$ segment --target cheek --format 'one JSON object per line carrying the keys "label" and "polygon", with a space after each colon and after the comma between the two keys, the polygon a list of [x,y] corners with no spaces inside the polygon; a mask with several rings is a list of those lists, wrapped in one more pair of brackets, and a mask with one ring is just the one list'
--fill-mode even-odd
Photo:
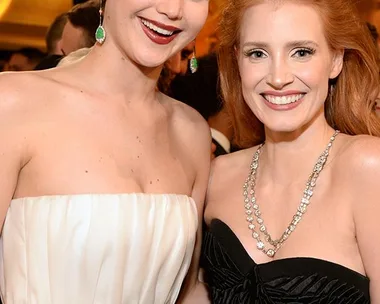
{"label": "cheek", "polygon": [[243,90],[254,90],[255,87],[265,78],[266,72],[266,68],[261,64],[253,64],[248,61],[249,60],[243,59],[245,60],[239,60],[239,71],[240,73]]}
{"label": "cheek", "polygon": [[310,88],[313,89],[320,89],[325,90],[328,84],[330,71],[330,67],[318,61],[313,64],[308,65],[295,70],[294,72],[296,76]]}
{"label": "cheek", "polygon": [[329,86],[328,83],[328,77],[326,73],[326,70],[321,69],[318,74],[316,70],[312,72],[309,71],[304,73],[300,78],[310,89],[314,93],[314,97],[313,97],[315,104],[319,104],[324,103],[328,95]]}
{"label": "cheek", "polygon": [[184,5],[183,11],[186,12],[187,16],[188,27],[190,31],[197,33],[201,30],[203,26],[206,21],[208,14],[208,1],[202,1],[198,3],[194,2],[189,2],[188,6]]}
{"label": "cheek", "polygon": [[244,68],[240,70],[241,76],[241,82],[242,94],[245,101],[252,111],[256,116],[258,115],[257,110],[258,112],[258,98],[261,98],[258,94],[257,88],[260,83],[260,78],[256,72],[258,71],[253,68]]}

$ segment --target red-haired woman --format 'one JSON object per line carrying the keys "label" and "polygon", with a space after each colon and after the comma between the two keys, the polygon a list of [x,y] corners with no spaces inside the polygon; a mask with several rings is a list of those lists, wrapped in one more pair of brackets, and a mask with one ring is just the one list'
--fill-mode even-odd
{"label": "red-haired woman", "polygon": [[238,143],[245,149],[227,156],[217,158],[213,166],[207,198],[205,220],[208,226],[204,241],[203,261],[213,303],[367,303],[380,303],[380,189],[377,184],[380,176],[380,123],[373,110],[379,82],[376,50],[367,29],[347,0],[254,1],[235,0],[227,2],[221,22],[220,68],[222,88],[225,100],[233,115]]}

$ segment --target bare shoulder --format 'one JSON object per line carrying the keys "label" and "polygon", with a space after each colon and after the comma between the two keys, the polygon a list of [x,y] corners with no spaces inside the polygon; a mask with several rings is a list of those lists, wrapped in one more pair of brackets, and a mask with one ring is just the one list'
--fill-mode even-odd
{"label": "bare shoulder", "polygon": [[48,82],[51,82],[44,72],[13,72],[9,73],[0,73],[0,90],[2,98],[1,98],[0,102],[2,106],[8,105],[19,106],[31,104],[27,101],[29,100],[39,93],[41,97],[46,91]]}
{"label": "bare shoulder", "polygon": [[192,108],[178,101],[164,95],[163,96],[163,102],[168,109],[171,128],[171,132],[174,132],[178,149],[181,149],[181,155],[185,158],[187,163],[190,163],[194,171],[194,178],[193,187],[191,195],[197,204],[200,224],[204,208],[204,204],[210,168],[211,148],[211,133],[208,124],[198,112]]}
{"label": "bare shoulder", "polygon": [[173,118],[175,119],[176,123],[181,123],[194,127],[204,129],[204,128],[208,128],[208,124],[198,111],[184,103],[164,95],[165,102],[170,105],[171,109],[172,109],[174,114]]}
{"label": "bare shoulder", "polygon": [[4,72],[0,74],[0,85],[2,89],[4,89],[9,88],[10,90],[27,86],[31,86],[35,84],[36,80],[38,82],[48,78],[50,77],[51,73],[47,73],[46,71],[30,71],[26,72]]}
{"label": "bare shoulder", "polygon": [[7,107],[10,110],[18,111],[18,114],[23,115],[29,115],[27,118],[33,118],[30,115],[41,114],[41,109],[47,110],[48,108],[53,109],[53,106],[62,106],[65,97],[70,91],[70,86],[65,79],[65,73],[57,69],[50,69],[50,70],[22,72],[0,73],[0,90],[1,94],[0,103],[1,108]]}
{"label": "bare shoulder", "polygon": [[32,74],[19,72],[5,72],[0,74],[0,90],[2,98],[1,99],[1,103],[8,101],[17,97],[18,96],[23,94],[25,87],[32,82],[33,82],[33,78]]}
{"label": "bare shoulder", "polygon": [[57,81],[51,78],[50,75],[42,71],[36,72],[26,72],[0,73],[0,129],[10,135],[15,139],[20,138],[25,138],[27,134],[31,134],[33,128],[32,127],[46,111],[48,105],[52,105],[54,102],[59,105],[59,100],[54,98],[57,94],[57,87],[60,87]]}
{"label": "bare shoulder", "polygon": [[229,189],[236,181],[240,181],[246,177],[249,172],[249,168],[254,152],[258,148],[256,147],[246,149],[242,150],[215,158],[211,166],[211,170],[208,193],[207,194],[207,200],[213,200],[215,196],[221,193],[225,193],[223,189]]}
{"label": "bare shoulder", "polygon": [[207,145],[209,149],[211,145],[211,140],[210,129],[208,124],[204,118],[200,114],[200,113],[191,107],[181,102],[171,98],[165,95],[162,95],[164,104],[170,109],[172,123],[174,127],[180,134],[181,138],[185,139],[191,142],[192,145],[197,144]]}
{"label": "bare shoulder", "polygon": [[[215,159],[212,164],[212,169],[213,173],[219,180],[222,178],[233,178],[233,176],[229,177],[232,174],[239,174],[243,171],[248,173],[249,168],[254,152],[257,148],[257,146],[253,147],[228,154],[220,156]],[[223,172],[229,172],[228,176],[224,176]]]}
{"label": "bare shoulder", "polygon": [[[26,73],[19,72],[15,73],[0,73],[0,136],[1,140],[0,145],[0,154],[3,156],[2,161],[2,168],[12,165],[12,169],[8,168],[9,172],[13,172],[13,168],[24,165],[29,160],[30,156],[27,152],[26,148],[30,141],[31,125],[33,122],[33,115],[39,108],[33,97],[39,86],[39,78],[32,73]],[[42,95],[44,91],[40,91]]]}
{"label": "bare shoulder", "polygon": [[342,190],[349,194],[348,197],[351,203],[355,228],[355,239],[358,245],[361,260],[363,264],[366,276],[370,279],[370,296],[373,301],[379,304],[380,284],[380,248],[379,243],[374,240],[380,239],[380,223],[379,219],[380,207],[379,201],[380,195],[380,189],[379,185],[380,177],[380,138],[361,135],[344,138],[346,141],[339,155],[338,167],[339,178],[347,182]]}
{"label": "bare shoulder", "polygon": [[380,178],[380,138],[366,135],[358,135],[356,136],[345,136],[343,143],[337,152],[336,159],[336,165],[340,178],[347,181],[349,186],[351,187],[351,191],[361,197],[368,192],[374,193],[377,192],[380,196],[380,188],[378,185]]}
{"label": "bare shoulder", "polygon": [[18,72],[20,73],[0,73],[0,90],[1,94],[0,103],[0,116],[2,121],[4,122],[3,118],[8,118],[7,120],[14,118],[14,115],[20,114],[26,110],[30,107],[28,100],[33,90],[28,89],[32,88],[35,82],[33,74],[24,73]]}
{"label": "bare shoulder", "polygon": [[356,136],[345,136],[344,142],[338,152],[337,158],[339,156],[338,163],[339,166],[351,171],[353,173],[361,174],[366,174],[375,171],[379,172],[378,174],[380,175],[380,138],[372,136],[364,135],[358,135]]}

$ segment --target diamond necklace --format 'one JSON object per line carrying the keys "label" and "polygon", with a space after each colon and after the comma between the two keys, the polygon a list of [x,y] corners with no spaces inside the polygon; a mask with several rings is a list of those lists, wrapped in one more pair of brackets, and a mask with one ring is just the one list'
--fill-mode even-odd
{"label": "diamond necklace", "polygon": [[[243,192],[245,207],[246,219],[248,223],[248,227],[252,233],[252,237],[257,241],[257,249],[263,252],[269,257],[273,258],[276,253],[295,229],[297,225],[301,220],[303,215],[306,211],[311,199],[315,185],[319,175],[323,168],[328,158],[330,149],[339,132],[337,129],[331,137],[327,146],[323,152],[319,157],[307,181],[301,202],[296,212],[287,228],[280,238],[276,240],[273,240],[267,229],[261,216],[261,213],[255,197],[255,189],[257,170],[258,169],[260,153],[264,143],[260,145],[254,154],[250,167],[250,171],[248,177],[245,182],[243,188]],[[272,247],[266,250],[265,245],[260,236],[260,232],[262,233],[269,244]],[[256,229],[255,221],[254,217],[256,217],[256,221],[259,227],[259,233]]]}

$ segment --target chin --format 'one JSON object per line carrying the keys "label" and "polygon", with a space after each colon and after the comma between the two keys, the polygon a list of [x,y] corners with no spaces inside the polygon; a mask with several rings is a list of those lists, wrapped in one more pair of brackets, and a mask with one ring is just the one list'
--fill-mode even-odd
{"label": "chin", "polygon": [[297,131],[297,128],[282,128],[274,129],[266,128],[272,133],[285,134],[289,134],[293,133]]}
{"label": "chin", "polygon": [[151,68],[157,67],[163,64],[176,53],[175,47],[167,46],[164,48],[152,48],[145,46],[141,47],[136,47],[133,52],[133,60],[139,65]]}
{"label": "chin", "polygon": [[148,68],[155,68],[160,66],[164,64],[167,59],[167,57],[159,56],[156,55],[158,54],[152,54],[146,53],[146,54],[142,56],[141,53],[139,56],[135,56],[134,59],[135,63],[140,66]]}
{"label": "chin", "polygon": [[265,128],[265,129],[271,132],[280,133],[292,133],[296,131],[301,129],[303,124],[297,124],[293,122],[289,123],[289,121],[284,123],[278,122],[275,123],[277,124],[265,124],[264,122]]}
{"label": "chin", "polygon": [[137,61],[138,66],[145,68],[152,69],[157,68],[162,65],[163,65],[163,62],[158,62],[152,61],[146,62],[148,61]]}

